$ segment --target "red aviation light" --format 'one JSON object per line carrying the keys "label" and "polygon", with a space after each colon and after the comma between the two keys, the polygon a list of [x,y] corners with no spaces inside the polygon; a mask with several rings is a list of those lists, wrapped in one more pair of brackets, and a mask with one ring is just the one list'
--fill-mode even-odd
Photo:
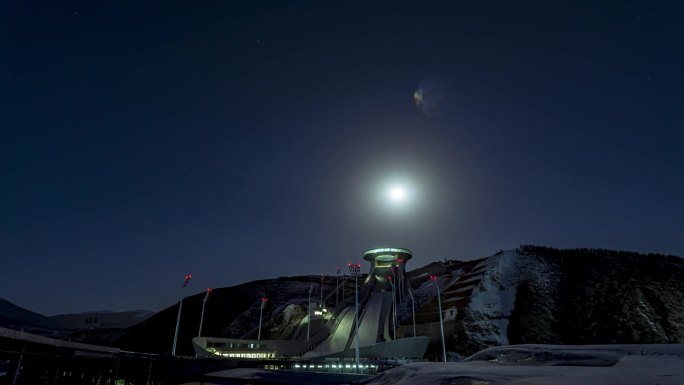
{"label": "red aviation light", "polygon": [[268,301],[268,298],[264,297],[262,297],[261,300],[262,303],[264,303]]}
{"label": "red aviation light", "polygon": [[432,281],[435,281],[439,278],[435,275],[430,275],[429,279]]}

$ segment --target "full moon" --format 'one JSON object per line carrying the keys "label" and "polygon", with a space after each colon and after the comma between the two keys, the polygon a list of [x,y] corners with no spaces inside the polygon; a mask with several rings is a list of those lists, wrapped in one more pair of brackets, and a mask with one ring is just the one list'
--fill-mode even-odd
{"label": "full moon", "polygon": [[399,186],[394,186],[396,187],[392,187],[389,191],[389,196],[392,201],[398,203],[403,202],[406,198],[406,191],[403,187]]}

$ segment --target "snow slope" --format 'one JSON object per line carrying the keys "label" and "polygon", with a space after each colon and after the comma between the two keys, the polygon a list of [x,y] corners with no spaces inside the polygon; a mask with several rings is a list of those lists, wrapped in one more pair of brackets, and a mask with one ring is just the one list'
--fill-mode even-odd
{"label": "snow slope", "polygon": [[463,362],[437,363],[417,363],[405,365],[382,373],[362,383],[366,385],[407,385],[411,384],[432,385],[452,384],[457,385],[506,385],[510,384],[541,385],[572,385],[576,384],[589,385],[679,385],[684,384],[684,345],[616,345],[582,346],[540,345],[515,345],[506,347],[485,349]]}
{"label": "snow slope", "polygon": [[[521,254],[516,251],[505,251],[483,260],[478,267],[485,271],[478,285],[473,289],[464,324],[465,333],[471,341],[482,346],[509,345],[508,330],[510,316],[514,309],[517,291],[521,282],[534,282],[536,286],[541,287],[540,291],[549,291],[557,286],[558,279],[554,269],[543,259],[533,255],[527,255]],[[555,305],[551,302],[545,305],[552,308]]]}

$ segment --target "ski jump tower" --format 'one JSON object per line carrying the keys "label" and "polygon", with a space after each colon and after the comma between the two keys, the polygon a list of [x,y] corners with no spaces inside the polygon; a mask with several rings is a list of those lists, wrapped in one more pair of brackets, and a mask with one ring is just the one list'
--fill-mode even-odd
{"label": "ski jump tower", "polygon": [[325,341],[303,357],[312,357],[320,356],[349,357],[353,355],[355,340],[357,336],[362,357],[422,357],[429,341],[427,336],[399,338],[396,332],[399,319],[398,310],[406,307],[401,305],[408,297],[409,286],[405,277],[405,263],[413,257],[409,249],[395,248],[376,248],[364,253],[363,258],[371,264],[369,272],[359,290],[359,316],[358,326],[355,320],[355,309],[353,297],[345,299],[335,311],[335,323]]}
{"label": "ski jump tower", "polygon": [[361,343],[367,345],[389,341],[397,339],[396,331],[398,324],[397,308],[406,296],[405,262],[412,258],[412,254],[408,249],[398,248],[379,248],[369,250],[364,253],[363,258],[371,264],[369,272],[360,291],[362,295],[360,302],[361,311],[361,318],[357,329]]}
{"label": "ski jump tower", "polygon": [[[411,250],[400,248],[376,248],[365,252],[362,258],[370,263],[369,273],[358,286],[358,316],[356,310],[354,292],[348,294],[336,307],[330,320],[313,332],[311,338],[296,331],[291,335],[283,336],[275,340],[253,340],[198,337],[193,339],[197,355],[219,355],[233,357],[271,358],[276,357],[299,357],[306,360],[339,359],[349,359],[355,356],[357,338],[360,354],[363,359],[376,358],[423,358],[430,338],[426,336],[411,336],[401,337],[397,335],[398,323],[401,318],[398,312],[408,310],[412,304],[408,303],[410,286],[405,276],[405,264],[412,256]],[[246,346],[248,350],[240,351],[235,350]]]}
{"label": "ski jump tower", "polygon": [[412,254],[408,249],[396,248],[380,248],[369,250],[365,252],[363,258],[371,263],[370,271],[364,283],[370,286],[376,286],[376,290],[391,290],[395,292],[398,297],[402,298],[407,288],[405,281],[405,263],[412,258]]}

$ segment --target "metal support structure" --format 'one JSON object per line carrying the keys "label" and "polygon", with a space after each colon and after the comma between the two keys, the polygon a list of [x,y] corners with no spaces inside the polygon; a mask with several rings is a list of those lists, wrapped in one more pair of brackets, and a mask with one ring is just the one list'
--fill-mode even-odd
{"label": "metal support structure", "polygon": [[257,340],[260,341],[261,335],[262,320],[263,310],[268,299],[264,296],[261,299],[260,309],[260,313],[258,331],[258,335]]}
{"label": "metal support structure", "polygon": [[311,297],[313,289],[313,284],[310,285],[308,300],[308,305],[307,310],[308,308],[307,315],[307,340],[311,339],[310,338],[310,334],[311,316]]}
{"label": "metal support structure", "polygon": [[18,377],[19,377],[26,348],[23,346],[21,351],[13,377],[12,381],[12,385],[16,385]]}
{"label": "metal support structure", "polygon": [[359,330],[359,314],[358,291],[358,275],[360,272],[360,264],[352,264],[348,264],[350,273],[354,276],[355,294],[355,324],[354,333],[355,355],[355,370],[358,374],[360,362],[359,355],[359,338],[358,334]]}
{"label": "metal support structure", "polygon": [[113,383],[118,379],[119,371],[121,360],[121,355],[119,354],[117,354],[117,360],[115,369],[114,374],[114,378],[113,376],[112,383]]}
{"label": "metal support structure", "polygon": [[206,290],[206,294],[203,300],[200,322],[199,324],[198,337],[201,337],[204,316],[206,303],[207,303],[209,296],[212,290],[213,289],[209,288]]}
{"label": "metal support structure", "polygon": [[392,271],[393,277],[392,281],[393,297],[393,339],[397,339],[396,333],[397,321],[397,283],[394,282],[397,281],[397,276],[396,271],[393,267]]}
{"label": "metal support structure", "polygon": [[347,280],[346,275],[345,273],[343,277],[342,292],[342,298],[344,301],[345,297],[345,289]]}
{"label": "metal support structure", "polygon": [[398,259],[396,260],[396,264],[398,271],[398,280],[397,285],[398,283],[399,301],[401,303],[403,303],[404,285],[404,274],[405,272],[403,268],[403,259]]}
{"label": "metal support structure", "polygon": [[443,356],[443,361],[447,363],[447,357],[446,353],[445,342],[443,322],[441,302],[441,295],[437,281],[437,276],[432,275],[430,278],[434,283],[434,285],[437,291],[438,307],[439,315],[440,329],[442,346]]}
{"label": "metal support structure", "polygon": [[392,317],[393,335],[392,333],[393,339],[396,339],[396,325],[397,323],[396,308],[397,303],[396,298],[396,286],[392,275],[391,274],[388,278],[392,291],[393,302],[392,303]]}
{"label": "metal support structure", "polygon": [[358,372],[359,367],[360,363],[359,352],[359,338],[358,334],[359,330],[359,312],[358,289],[358,275],[360,267],[361,266],[357,265],[354,277],[355,287],[355,322],[356,326],[355,337],[355,352],[356,372]]}
{"label": "metal support structure", "polygon": [[412,306],[412,310],[413,330],[413,337],[417,336],[416,335],[416,331],[415,312],[415,307],[414,298],[411,289],[409,285],[408,291]]}
{"label": "metal support structure", "polygon": [[340,269],[338,266],[336,269],[336,294],[335,298],[336,298],[335,306],[337,307],[339,303],[339,277]]}
{"label": "metal support structure", "polygon": [[[179,332],[179,328],[181,317],[182,308],[184,297],[182,293],[179,303],[179,306],[176,325],[172,349],[172,356],[175,356],[176,354],[177,341]],[[184,282],[180,289],[186,288],[190,281],[193,276],[189,274],[184,277]]]}
{"label": "metal support structure", "polygon": [[148,373],[147,377],[146,384],[150,384],[151,383],[152,371],[153,360],[150,360],[148,368]]}

